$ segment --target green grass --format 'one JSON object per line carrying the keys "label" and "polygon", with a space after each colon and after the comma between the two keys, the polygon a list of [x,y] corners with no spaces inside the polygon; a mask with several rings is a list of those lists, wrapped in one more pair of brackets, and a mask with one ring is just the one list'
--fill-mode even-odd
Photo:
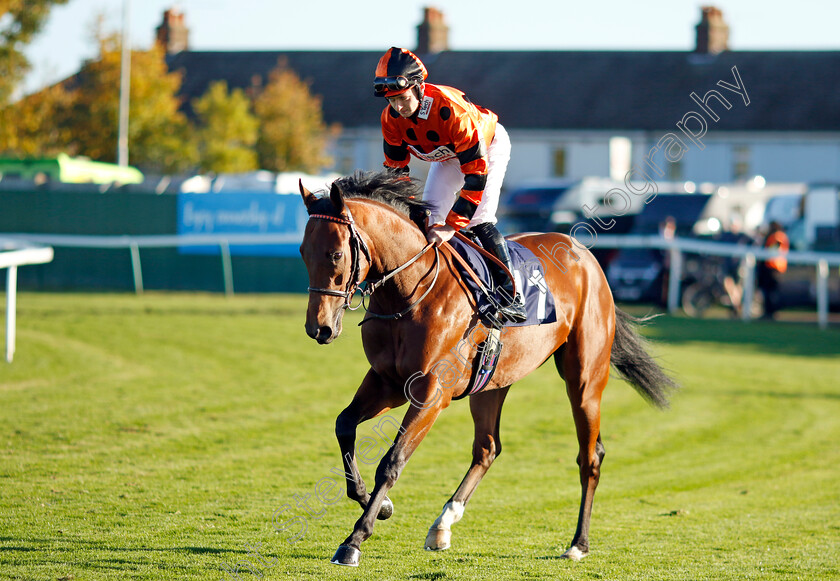
{"label": "green grass", "polygon": [[[628,385],[613,379],[604,396],[602,433],[607,452],[592,522],[591,555],[579,564],[558,559],[574,533],[579,497],[573,424],[563,385],[549,364],[512,388],[502,419],[503,453],[481,484],[462,521],[453,527],[453,547],[442,554],[423,551],[425,532],[469,466],[472,428],[467,402],[457,402],[444,413],[412,459],[391,494],[397,512],[364,544],[361,568],[332,567],[328,561],[361,512],[345,497],[328,507],[308,498],[318,518],[295,506],[340,464],[333,431],[336,414],[348,403],[366,369],[355,313],[348,316],[344,335],[330,347],[317,346],[303,331],[305,296],[122,295],[20,295],[15,363],[0,368],[0,580],[233,579],[223,569],[250,560],[255,574],[241,568],[241,579],[351,580],[550,579],[840,579],[840,332],[801,325],[660,318],[644,332],[655,341],[654,351],[684,386],[667,413],[651,409]],[[286,505],[282,522],[297,514],[307,530],[274,530],[272,513]],[[376,436],[365,423],[358,435]],[[370,483],[374,466],[361,466]],[[302,535],[294,544],[286,540],[296,531]]]}

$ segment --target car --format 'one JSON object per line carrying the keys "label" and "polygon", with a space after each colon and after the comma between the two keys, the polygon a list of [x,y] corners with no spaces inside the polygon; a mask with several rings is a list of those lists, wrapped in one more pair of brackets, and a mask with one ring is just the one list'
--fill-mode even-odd
{"label": "car", "polygon": [[[667,273],[667,251],[648,248],[621,248],[608,265],[604,265],[607,278],[616,299],[628,302],[651,302],[664,304],[666,299],[665,284]],[[675,222],[674,236],[685,238],[694,236],[693,231],[696,223],[702,214],[711,197],[711,194],[684,194],[659,194],[635,218],[630,234],[641,235],[658,235],[662,224],[669,218],[673,218]]]}
{"label": "car", "polygon": [[619,250],[606,269],[607,278],[616,300],[626,302],[648,302],[659,303],[663,301],[664,275],[664,257],[662,251],[657,249],[639,248],[626,248]]}
{"label": "car", "polygon": [[549,232],[554,230],[551,219],[556,201],[566,193],[577,182],[572,179],[535,185],[525,186],[514,189],[502,196],[497,214],[499,219],[498,227],[503,233],[508,234],[523,232]]}

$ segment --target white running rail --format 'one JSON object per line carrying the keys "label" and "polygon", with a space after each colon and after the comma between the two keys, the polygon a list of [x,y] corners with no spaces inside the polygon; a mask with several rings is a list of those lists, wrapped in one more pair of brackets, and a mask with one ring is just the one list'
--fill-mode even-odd
{"label": "white running rail", "polygon": [[6,342],[5,357],[7,362],[11,363],[14,357],[16,337],[16,308],[17,286],[17,266],[48,263],[53,260],[53,248],[46,246],[35,246],[17,241],[0,239],[0,269],[7,268],[6,291]]}

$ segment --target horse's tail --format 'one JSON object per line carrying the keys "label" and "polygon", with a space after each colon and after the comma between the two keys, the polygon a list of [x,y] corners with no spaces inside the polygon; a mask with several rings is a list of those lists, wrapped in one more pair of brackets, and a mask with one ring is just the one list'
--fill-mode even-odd
{"label": "horse's tail", "polygon": [[635,318],[616,308],[616,329],[611,354],[611,363],[623,379],[627,381],[647,400],[652,404],[660,408],[667,408],[669,403],[668,399],[671,392],[680,386],[669,376],[665,372],[648,352],[646,342],[637,332],[636,327],[651,320],[653,316]]}

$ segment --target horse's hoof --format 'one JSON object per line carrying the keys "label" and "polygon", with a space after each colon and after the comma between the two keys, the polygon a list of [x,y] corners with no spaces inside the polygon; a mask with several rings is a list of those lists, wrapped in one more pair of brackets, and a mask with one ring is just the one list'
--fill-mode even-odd
{"label": "horse's hoof", "polygon": [[357,567],[359,564],[361,553],[360,549],[347,545],[341,545],[336,552],[331,561],[332,564],[347,566]]}
{"label": "horse's hoof", "polygon": [[377,518],[379,520],[385,520],[389,518],[393,515],[394,510],[394,506],[391,500],[386,497],[383,502],[378,513]]}
{"label": "horse's hoof", "polygon": [[425,543],[425,549],[435,551],[448,549],[451,545],[451,529],[444,529],[430,528]]}
{"label": "horse's hoof", "polygon": [[569,559],[575,561],[579,561],[588,555],[588,552],[583,552],[577,546],[572,546],[560,557],[562,558]]}

